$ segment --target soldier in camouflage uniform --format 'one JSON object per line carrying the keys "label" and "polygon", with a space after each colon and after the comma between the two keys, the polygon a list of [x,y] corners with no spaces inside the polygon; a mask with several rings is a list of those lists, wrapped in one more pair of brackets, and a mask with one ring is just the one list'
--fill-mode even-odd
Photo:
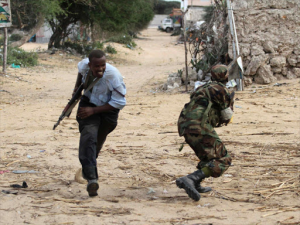
{"label": "soldier in camouflage uniform", "polygon": [[200,182],[204,180],[207,177],[219,177],[227,170],[231,163],[231,158],[226,149],[224,144],[219,137],[213,127],[218,127],[224,124],[227,125],[232,117],[234,91],[231,95],[225,85],[228,79],[228,73],[226,65],[217,65],[212,68],[211,72],[213,81],[199,87],[190,95],[190,102],[185,105],[179,117],[178,124],[178,131],[180,136],[184,136],[185,140],[194,151],[200,161],[197,167],[199,169],[192,174],[176,179],[176,185],[180,188],[184,188],[189,197],[196,201],[200,200],[200,193],[211,191],[211,187],[201,187]]}

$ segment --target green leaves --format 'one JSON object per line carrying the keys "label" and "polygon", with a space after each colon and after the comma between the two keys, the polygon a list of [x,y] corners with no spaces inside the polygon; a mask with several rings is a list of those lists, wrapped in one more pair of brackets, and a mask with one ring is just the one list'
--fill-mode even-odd
{"label": "green leaves", "polygon": [[[37,18],[45,18],[48,22],[52,29],[53,33],[48,46],[49,48],[53,46],[59,47],[61,40],[69,33],[70,25],[78,25],[78,22],[93,30],[92,35],[96,33],[100,35],[104,32],[109,32],[115,34],[124,34],[130,32],[136,32],[147,27],[148,24],[152,19],[154,15],[153,9],[155,0],[14,0],[12,3],[13,24],[28,31],[34,27],[37,23]],[[101,36],[96,37],[101,39]],[[96,31],[92,29],[98,29]]]}
{"label": "green leaves", "polygon": [[34,27],[37,22],[36,18],[39,18],[41,14],[43,18],[53,18],[57,16],[57,15],[64,14],[64,10],[62,9],[60,5],[63,0],[14,0],[12,1],[11,2],[11,8],[13,23],[13,25],[17,25],[20,28],[24,28],[25,30],[29,30],[33,27]]}
{"label": "green leaves", "polygon": [[173,8],[180,8],[180,2],[176,1],[167,1],[159,0],[155,0],[154,3],[154,10],[155,14],[169,14],[171,13]]}
{"label": "green leaves", "polygon": [[109,1],[101,1],[101,4],[93,5],[94,9],[92,13],[91,11],[90,17],[94,24],[100,25],[101,29],[105,31],[121,33],[128,31],[137,31],[145,28],[152,19],[154,15],[153,8],[153,2],[150,0],[111,0]]}
{"label": "green leaves", "polygon": [[[20,48],[16,48],[8,47],[7,59],[7,63],[8,65],[12,65],[13,64],[17,66],[18,65],[22,67],[26,67],[35,66],[38,64],[38,54],[34,52],[27,52]],[[2,64],[2,56],[0,59],[0,60]],[[2,49],[0,52],[2,55]]]}

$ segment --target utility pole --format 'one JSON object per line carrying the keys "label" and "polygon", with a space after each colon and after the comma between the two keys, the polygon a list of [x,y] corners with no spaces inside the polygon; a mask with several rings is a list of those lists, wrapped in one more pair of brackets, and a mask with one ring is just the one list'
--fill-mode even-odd
{"label": "utility pole", "polygon": [[239,68],[239,79],[235,79],[237,80],[237,89],[238,91],[242,91],[243,89],[243,73],[242,75],[243,70],[242,59],[240,55],[239,54],[239,48],[238,41],[237,37],[235,24],[233,12],[233,8],[231,4],[230,0],[226,0],[227,2],[228,16],[229,20],[230,30],[232,40],[233,56],[233,60],[236,60],[238,64]]}
{"label": "utility pole", "polygon": [[4,27],[4,39],[3,54],[3,73],[6,73],[7,55],[7,46],[8,40],[7,27]]}
{"label": "utility pole", "polygon": [[184,40],[185,56],[185,65],[186,77],[185,81],[186,93],[188,90],[188,69],[187,56],[188,52],[186,40],[187,38],[186,32],[185,19],[185,15],[188,9],[185,9],[187,10],[183,13],[182,17],[183,31]]}

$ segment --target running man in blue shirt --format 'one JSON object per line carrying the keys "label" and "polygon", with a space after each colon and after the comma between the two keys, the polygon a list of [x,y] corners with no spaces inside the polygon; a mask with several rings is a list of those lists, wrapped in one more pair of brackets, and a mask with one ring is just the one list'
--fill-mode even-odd
{"label": "running man in blue shirt", "polygon": [[80,137],[79,150],[79,159],[82,166],[82,176],[88,181],[87,190],[90,196],[97,196],[97,190],[99,189],[97,167],[97,157],[106,139],[107,135],[115,129],[117,125],[119,111],[126,105],[126,88],[121,74],[118,69],[106,62],[105,52],[99,50],[94,50],[89,54],[89,58],[84,59],[78,63],[78,75],[74,90],[75,92],[81,83],[87,83],[87,87],[91,83],[94,78],[100,78],[93,88],[82,96],[79,104],[76,118],[79,124]]}

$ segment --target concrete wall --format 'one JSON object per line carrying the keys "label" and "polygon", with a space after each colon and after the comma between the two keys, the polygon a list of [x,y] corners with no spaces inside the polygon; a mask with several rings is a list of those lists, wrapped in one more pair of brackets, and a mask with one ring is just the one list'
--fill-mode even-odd
{"label": "concrete wall", "polygon": [[204,8],[202,7],[189,7],[188,11],[185,16],[186,21],[191,21],[195,22],[198,21],[203,20],[204,10]]}
{"label": "concrete wall", "polygon": [[44,26],[40,28],[38,32],[36,34],[36,42],[39,43],[48,43],[53,33],[50,27],[45,24],[44,25]]}
{"label": "concrete wall", "polygon": [[207,6],[211,5],[211,0],[182,0],[181,3],[181,8],[184,12],[188,7],[193,6]]}

